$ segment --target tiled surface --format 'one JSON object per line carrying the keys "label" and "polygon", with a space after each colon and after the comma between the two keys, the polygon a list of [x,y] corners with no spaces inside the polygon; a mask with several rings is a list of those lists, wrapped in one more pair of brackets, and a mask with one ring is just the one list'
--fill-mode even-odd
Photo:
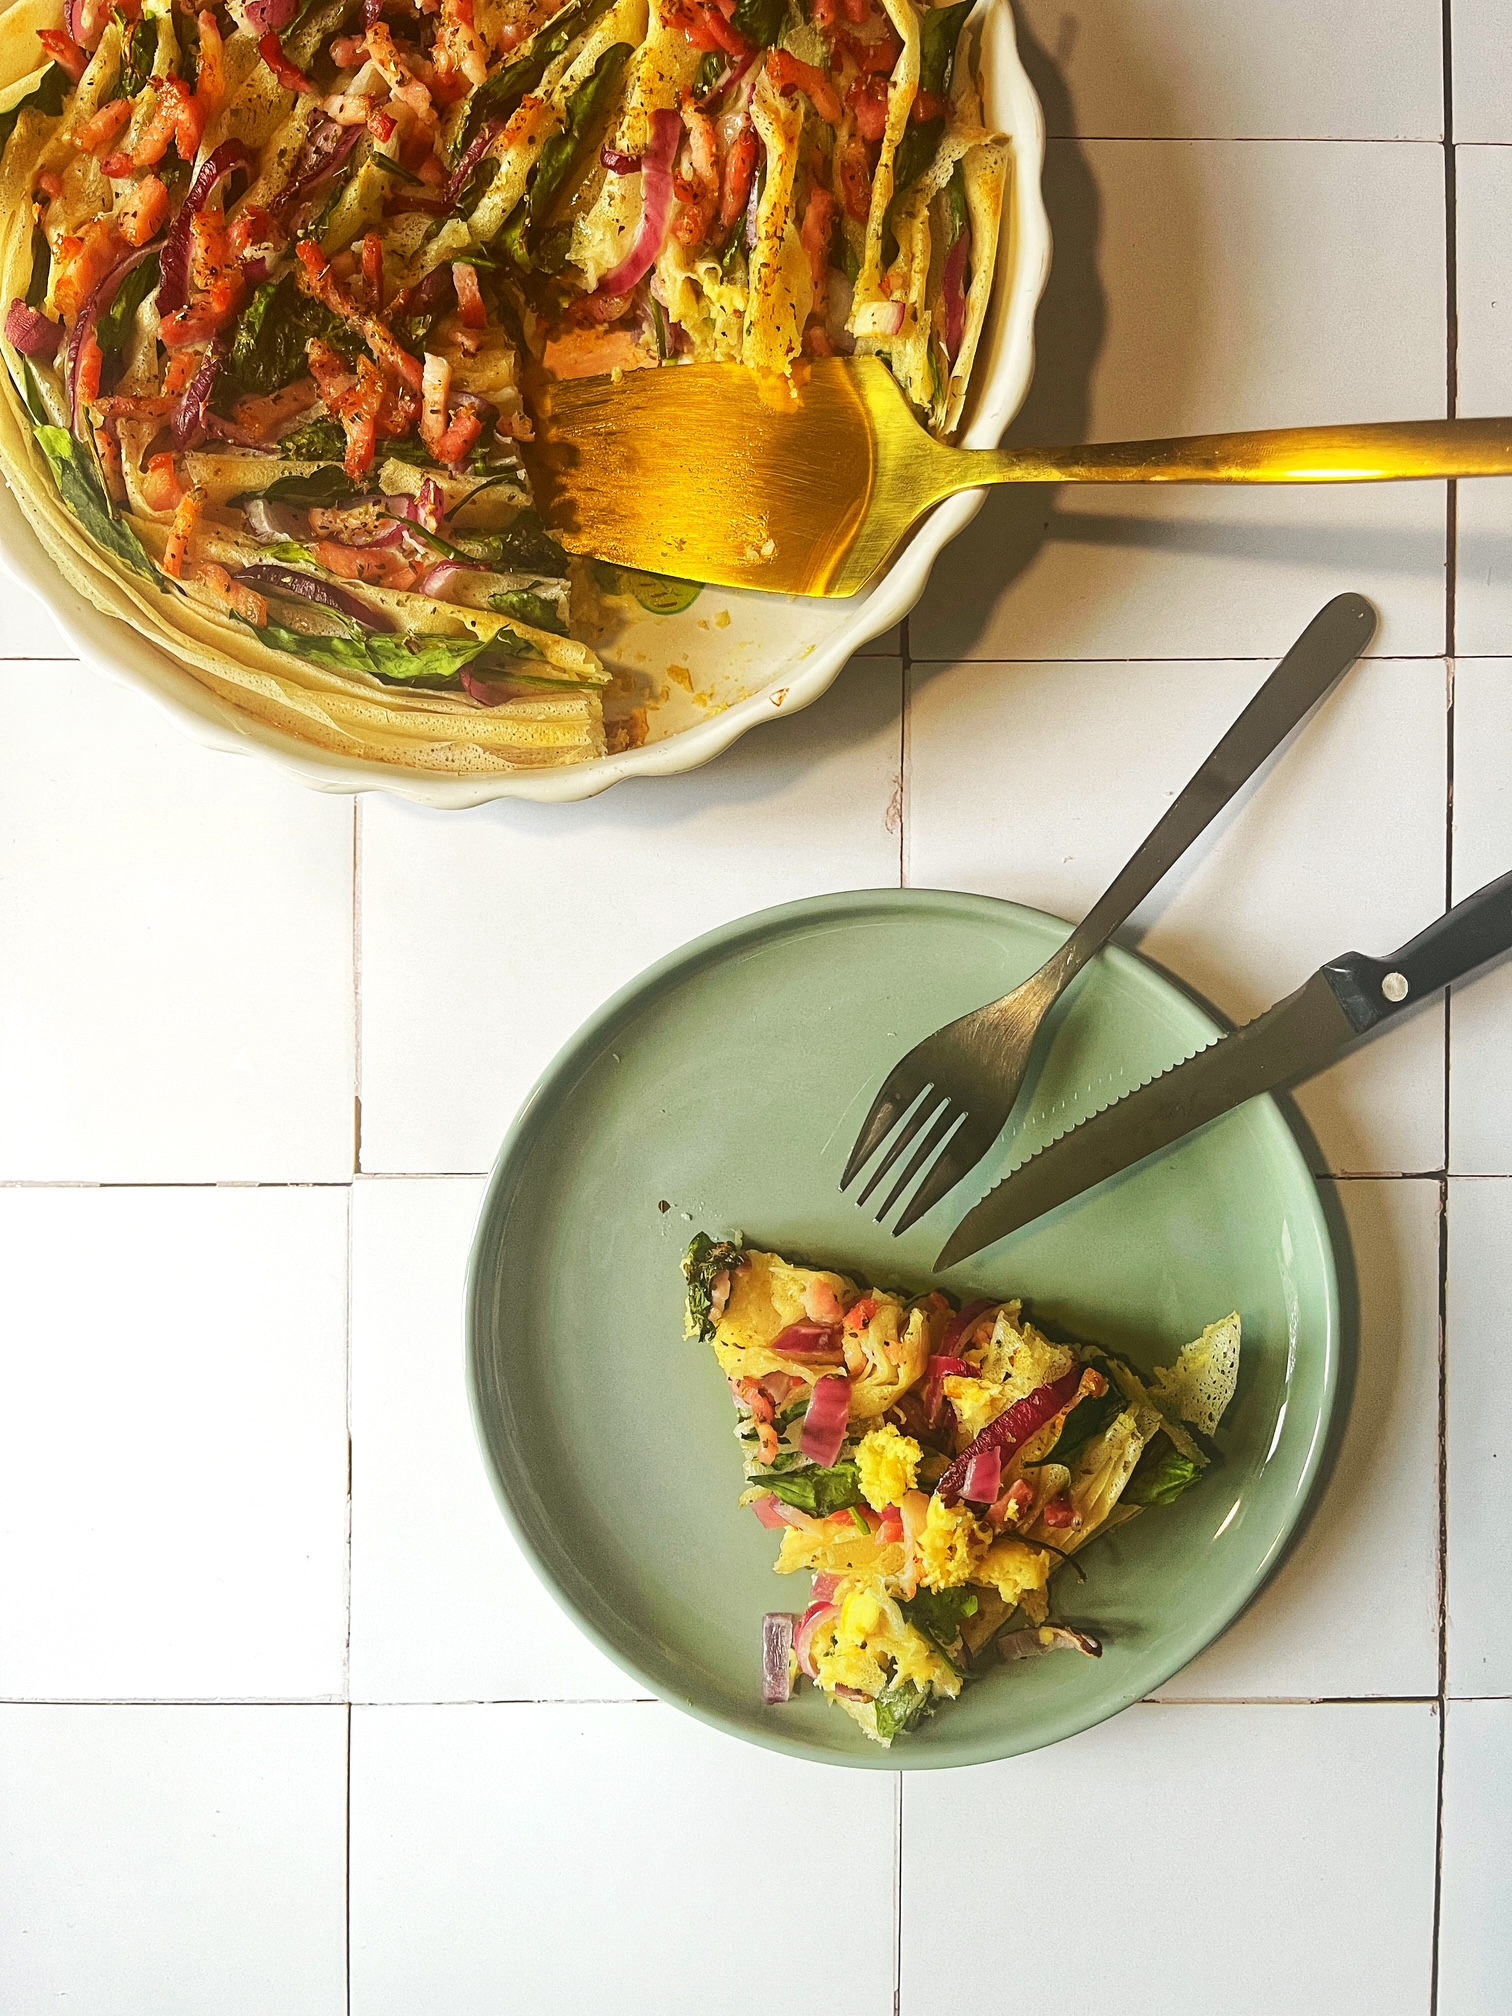
{"label": "tiled surface", "polygon": [[1512,1700],[1452,1701],[1448,1713],[1444,1767],[1444,1836],[1438,2016],[1488,2016],[1507,2007],[1512,1971],[1512,1857],[1508,1851],[1508,1812],[1512,1807]]}
{"label": "tiled surface", "polygon": [[1507,1553],[1512,1544],[1512,1365],[1508,1352],[1507,1256],[1512,1250],[1512,1181],[1457,1179],[1450,1183],[1447,1301],[1448,1613],[1448,1668],[1450,1692],[1464,1696],[1512,1695],[1512,1608],[1508,1601]]}
{"label": "tiled surface", "polygon": [[[1298,986],[1321,962],[1353,947],[1384,953],[1413,935],[1444,907],[1447,684],[1442,660],[1369,660],[1358,666],[1150,898],[1124,935],[1237,1020],[1247,1020]],[[916,885],[976,888],[1070,915],[1089,907],[1271,670],[1269,663],[1172,662],[918,666],[911,673],[905,860]],[[1435,1003],[1297,1093],[1325,1167],[1390,1173],[1437,1168],[1443,1160],[1444,1041],[1442,1008]]]}
{"label": "tiled surface", "polygon": [[352,806],[303,789],[263,764],[201,752],[134,695],[68,664],[0,664],[0,819],[0,1179],[182,1182],[343,1178],[351,1173],[353,1131]]}
{"label": "tiled surface", "polygon": [[[1466,416],[1496,416],[1512,410],[1512,147],[1465,145],[1455,149],[1458,337],[1457,359],[1458,411]],[[1465,656],[1505,653],[1512,634],[1512,480],[1500,479],[1458,484],[1457,521],[1456,650]],[[1508,63],[1504,60],[1494,84],[1506,120],[1512,121],[1512,92],[1507,91]],[[1489,21],[1493,10],[1502,16],[1509,55],[1512,60],[1512,11],[1493,1],[1483,9]],[[1499,137],[1512,142],[1512,129]]]}
{"label": "tiled surface", "polygon": [[[1443,415],[1446,395],[1445,206],[1442,148],[1424,144],[1091,141],[1052,143],[1047,193],[1057,257],[1039,326],[1039,372],[1014,436],[1026,442],[1133,438],[1226,429]],[[1439,654],[1445,647],[1446,506],[1443,485],[1326,486],[1304,491],[1086,486],[994,494],[978,519],[942,557],[909,629],[914,658],[1024,659],[1280,655],[1321,602],[1344,587],[1369,593],[1383,611],[1378,647],[1385,654]]]}
{"label": "tiled surface", "polygon": [[347,1710],[334,1708],[0,1705],[0,2006],[18,2016],[59,2009],[123,2016],[344,2016]]}
{"label": "tiled surface", "polygon": [[1061,1957],[1074,1950],[1077,2001],[1145,2016],[1273,2016],[1280,2010],[1318,2006],[1342,2016],[1422,2016],[1429,2006],[1438,1730],[1434,1708],[1420,1703],[1328,1706],[1139,1707],[1119,1720],[1050,1750],[964,1774],[926,1772],[904,1781],[901,2002],[911,2016],[948,2016],[960,2007],[961,1979],[941,1958],[942,1926],[960,1926],[962,1845],[1007,1839],[1004,1853],[972,1858],[975,1923],[1009,1929],[1045,1909],[1038,1877],[1027,1876],[1026,1837],[1066,1821],[1065,1853],[1084,1828],[1096,1834],[1097,1895],[1115,1924],[1106,1935],[1083,1927]]}
{"label": "tiled surface", "polygon": [[[1077,1990],[1134,2013],[1320,2007],[1430,2016],[1438,1903],[1438,2016],[1496,2016],[1506,2003],[1512,1651],[1506,1624],[1505,1255],[1512,1243],[1512,987],[1492,973],[1435,1006],[1301,1092],[1345,1240],[1346,1407],[1312,1518],[1268,1590],[1167,1695],[1051,1752],[948,1777],[815,1775],[640,1702],[541,1596],[488,1498],[460,1383],[460,1259],[486,1166],[534,1075],[605,994],[687,937],[755,908],[843,886],[944,881],[1074,914],[1094,896],[1320,602],[1349,586],[1380,604],[1377,650],[1130,926],[1130,936],[1234,1017],[1252,1013],[1346,946],[1384,952],[1443,908],[1452,756],[1454,893],[1512,867],[1512,548],[1501,486],[1461,484],[1452,596],[1443,489],[998,495],[945,560],[904,638],[882,639],[823,703],[695,776],[571,808],[504,807],[451,819],[306,794],[270,771],[198,751],[133,697],[78,671],[45,614],[18,595],[0,611],[0,1705],[0,2009],[116,2016],[766,2009],[780,1990],[797,1857],[818,1845],[844,1958],[823,1977],[836,2016],[927,2016],[962,1999],[961,1843],[1009,1843],[986,1863],[994,1955],[1045,1899],[1023,1876],[1022,1828],[1096,1838],[1096,1872],[1068,1917]],[[1054,134],[1045,182],[1057,252],[1020,439],[1053,441],[1446,410],[1449,217],[1458,279],[1458,410],[1508,411],[1509,146],[1512,115],[1501,0],[1452,0],[1456,207],[1446,206],[1439,0],[1023,0],[1026,51]]]}
{"label": "tiled surface", "polygon": [[[1455,669],[1454,748],[1455,769],[1453,882],[1455,899],[1459,901],[1512,868],[1512,764],[1512,659],[1459,659]],[[1512,1011],[1512,969],[1493,966],[1453,990],[1450,1029],[1452,1064],[1449,1107],[1450,1168],[1469,1174],[1512,1175],[1512,1072],[1508,1060],[1507,1032]]]}
{"label": "tiled surface", "polygon": [[0,1189],[0,1671],[0,1697],[341,1697],[344,1685],[347,1457],[345,1407],[346,1192],[341,1189],[11,1189]]}
{"label": "tiled surface", "polygon": [[838,2016],[885,2016],[894,1986],[895,1790],[887,1774],[834,1772],[733,1744],[654,1703],[611,1706],[373,1708],[354,1710],[352,1758],[352,2016],[490,2016],[499,2009],[613,2011],[615,2016],[762,2016],[773,2007],[774,1971],[794,1963],[801,1930],[783,1931],[793,1909],[793,1859],[781,1846],[789,1828],[825,1837],[827,1880],[841,1885],[844,1936],[824,1962],[824,2005]]}

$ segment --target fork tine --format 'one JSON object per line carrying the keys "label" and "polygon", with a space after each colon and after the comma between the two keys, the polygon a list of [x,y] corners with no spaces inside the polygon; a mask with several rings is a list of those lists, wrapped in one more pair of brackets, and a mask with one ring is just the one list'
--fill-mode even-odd
{"label": "fork tine", "polygon": [[857,1193],[856,1202],[859,1207],[864,1207],[875,1190],[945,1100],[947,1095],[930,1085],[925,1085],[921,1095],[904,1116],[902,1124],[863,1188]]}
{"label": "fork tine", "polygon": [[901,1088],[902,1063],[889,1074],[875,1098],[853,1146],[840,1181],[840,1188],[843,1193],[918,1096],[918,1087],[905,1097]]}
{"label": "fork tine", "polygon": [[938,1202],[977,1164],[990,1148],[998,1130],[985,1127],[968,1116],[966,1123],[952,1138],[904,1208],[894,1227],[894,1236],[901,1235]]}
{"label": "fork tine", "polygon": [[937,1113],[931,1126],[886,1200],[876,1215],[876,1222],[881,1224],[910,1185],[916,1175],[953,1127],[964,1117],[960,1108],[948,1099]]}

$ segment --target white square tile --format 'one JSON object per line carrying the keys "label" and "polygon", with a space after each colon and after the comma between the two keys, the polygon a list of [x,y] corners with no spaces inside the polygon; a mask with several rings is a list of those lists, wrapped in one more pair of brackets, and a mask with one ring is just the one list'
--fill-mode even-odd
{"label": "white square tile", "polygon": [[1512,1809],[1512,1700],[1449,1703],[1444,1764],[1443,1832],[1437,2016],[1488,2016],[1507,2007],[1508,1985],[1512,1980],[1512,1857],[1507,1853]]}
{"label": "white square tile", "polygon": [[1255,5],[1216,7],[1207,0],[1137,0],[1119,7],[1078,0],[1026,0],[1019,33],[1030,75],[1044,98],[1049,132],[1118,137],[1231,138],[1438,139],[1442,131],[1442,23],[1438,0],[1329,0],[1258,0]]}
{"label": "white square tile", "polygon": [[0,598],[4,604],[0,619],[0,659],[44,660],[77,659],[75,649],[64,637],[42,602],[32,595],[9,593],[11,583],[0,575],[7,592]]}
{"label": "white square tile", "polygon": [[1450,1182],[1447,1299],[1448,1424],[1447,1529],[1448,1688],[1460,1696],[1512,1694],[1512,1617],[1507,1598],[1507,1561],[1512,1542],[1512,1429],[1512,1362],[1507,1349],[1507,1257],[1512,1248],[1512,1181],[1462,1178]]}
{"label": "white square tile", "polygon": [[[1512,150],[1505,146],[1467,146],[1456,149],[1456,220],[1458,336],[1457,412],[1470,417],[1503,415],[1512,410],[1512,236]],[[1512,651],[1512,480],[1478,480],[1458,484],[1455,651],[1463,655],[1497,655]],[[1502,107],[1504,120],[1512,120],[1512,93],[1508,92],[1505,64],[1488,80]],[[1512,10],[1500,8],[1508,47],[1512,50]]]}
{"label": "white square tile", "polygon": [[1453,98],[1455,135],[1462,141],[1512,141],[1512,106],[1505,83],[1512,70],[1512,18],[1502,0],[1451,0]]}
{"label": "white square tile", "polygon": [[200,750],[135,696],[72,665],[0,665],[5,728],[0,760],[0,1178],[166,1181],[340,1177],[351,1172],[353,1139],[352,812],[349,803],[304,789],[260,762]]}
{"label": "white square tile", "polygon": [[0,1190],[0,1696],[30,1698],[340,1696],[345,1644],[346,1491],[345,1346],[346,1193],[336,1189],[16,1189]]}
{"label": "white square tile", "polygon": [[365,803],[362,828],[363,1168],[382,1171],[465,1171],[489,1167],[513,1112],[560,1045],[611,992],[681,943],[745,913],[825,891],[897,883],[900,671],[894,661],[857,661],[825,699],[791,721],[764,727],[704,770],[681,777],[619,787],[590,803],[560,806],[500,803],[474,813],[433,815],[388,800]]}
{"label": "white square tile", "polygon": [[[1046,1751],[968,1772],[914,1773],[904,1780],[901,2009],[909,2016],[955,2016],[962,2003],[962,1966],[947,1962],[941,1937],[963,1937],[962,1872],[969,1858],[973,1924],[995,1932],[974,1964],[997,1967],[986,2007],[1016,2011],[1042,2005],[1048,1980],[1073,1981],[1077,2006],[1117,2008],[1123,2016],[1265,2016],[1317,2007],[1335,2016],[1425,2016],[1430,2000],[1438,1727],[1428,1704],[1310,1706],[1137,1707],[1097,1729]],[[1061,1860],[1082,1870],[1078,1907],[1061,1921],[1042,1885]],[[1010,1996],[1008,1967],[1036,1986]]]}
{"label": "white square tile", "polygon": [[[1512,745],[1512,660],[1462,659],[1456,662],[1454,682],[1454,897],[1457,902],[1512,868],[1512,784],[1507,761]],[[1512,1060],[1506,1038],[1512,1011],[1512,966],[1504,959],[1453,989],[1450,1024],[1449,1166],[1458,1174],[1512,1174]]]}
{"label": "white square tile", "polygon": [[[1036,381],[1012,438],[1025,443],[1128,439],[1214,430],[1443,415],[1446,400],[1443,151],[1430,145],[1290,142],[1052,142],[1046,192],[1056,244],[1055,265],[1038,323]],[[1379,650],[1399,656],[1444,650],[1446,501],[1444,485],[1380,485],[1226,491],[1216,486],[1084,486],[994,495],[978,519],[942,557],[909,629],[915,660],[1278,656],[1326,597],[1346,587],[1370,594],[1383,611]]]}
{"label": "white square tile", "polygon": [[0,2001],[17,2016],[55,2009],[119,2016],[345,2016],[345,1709],[338,1708],[6,1706],[0,1712]]}
{"label": "white square tile", "polygon": [[462,1281],[484,1184],[474,1179],[360,1180],[353,1194],[351,1407],[353,1450],[351,1693],[362,1702],[634,1697],[640,1690],[575,1628],[541,1586],[512,1536],[493,1495],[471,1421],[465,1379]]}
{"label": "white square tile", "polygon": [[[1387,953],[1443,911],[1447,710],[1442,662],[1370,659],[1358,665],[1159,888],[1122,935],[1241,1022],[1294,989],[1323,961],[1351,948]],[[1084,914],[1270,672],[1268,663],[962,664],[911,672],[905,842],[908,878],[913,884],[985,890],[1072,918]],[[1435,1002],[1305,1085],[1294,1095],[1328,1168],[1384,1173],[1442,1166],[1444,1015]]]}
{"label": "white square tile", "polygon": [[1264,1591],[1219,1642],[1161,1690],[1168,1699],[1424,1696],[1438,1692],[1438,1389],[1439,1187],[1436,1182],[1364,1179],[1325,1185],[1325,1200],[1343,1220],[1349,1249],[1340,1255],[1347,1351],[1324,1487],[1314,1500],[1299,1537]]}
{"label": "white square tile", "polygon": [[834,2016],[888,2016],[894,2005],[895,1792],[892,1774],[828,1770],[734,1743],[657,1704],[537,1705],[354,1709],[351,1787],[351,2014],[364,2016],[495,2016],[500,2009],[654,2016],[769,2016],[805,1933],[794,1915],[796,1840],[810,1840],[843,1935],[822,1965],[824,2008]]}

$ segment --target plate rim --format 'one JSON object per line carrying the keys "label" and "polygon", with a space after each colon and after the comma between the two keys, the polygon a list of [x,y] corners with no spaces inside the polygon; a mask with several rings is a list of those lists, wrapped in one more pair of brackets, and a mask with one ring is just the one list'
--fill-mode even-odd
{"label": "plate rim", "polygon": [[[686,942],[634,975],[579,1025],[539,1075],[506,1129],[480,1201],[465,1269],[463,1313],[467,1397],[481,1461],[507,1525],[540,1585],[580,1631],[619,1669],[656,1699],[739,1741],[818,1765],[849,1769],[924,1770],[964,1769],[1044,1749],[1096,1727],[1157,1692],[1229,1630],[1269,1582],[1315,1502],[1337,1402],[1341,1355],[1341,1313],[1335,1232],[1293,1125],[1273,1094],[1258,1098],[1282,1154],[1292,1156],[1312,1204],[1311,1225],[1320,1252],[1324,1309],[1321,1393],[1309,1440],[1284,1518],[1256,1564],[1241,1581],[1216,1625],[1180,1632],[1158,1678],[1133,1690],[1120,1688],[1090,1717],[1074,1709],[1050,1718],[1049,1732],[1017,1743],[1010,1732],[968,1746],[968,1755],[945,1755],[923,1747],[906,1755],[877,1745],[876,1754],[823,1752],[777,1728],[756,1727],[659,1684],[585,1614],[543,1558],[515,1504],[489,1435],[483,1404],[484,1251],[501,1200],[506,1213],[516,1165],[523,1167],[533,1150],[547,1095],[570,1088],[618,1019],[673,978],[753,941],[805,924],[885,908],[934,909],[989,925],[1008,915],[1050,924],[1067,934],[1075,927],[1052,913],[999,897],[917,887],[879,887],[826,893],[745,914]],[[1208,1003],[1150,957],[1111,943],[1095,957],[1147,977],[1182,997],[1217,1037],[1227,1031]]]}

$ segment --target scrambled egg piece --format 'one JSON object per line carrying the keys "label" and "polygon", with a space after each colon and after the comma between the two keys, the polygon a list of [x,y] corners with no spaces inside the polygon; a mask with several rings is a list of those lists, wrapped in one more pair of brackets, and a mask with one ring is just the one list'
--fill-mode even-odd
{"label": "scrambled egg piece", "polygon": [[843,1573],[861,1571],[886,1576],[902,1574],[905,1556],[901,1543],[880,1545],[873,1536],[863,1534],[847,1519],[826,1522],[812,1530],[790,1527],[784,1533],[776,1564],[776,1572],[784,1574],[811,1570],[820,1573]]}
{"label": "scrambled egg piece", "polygon": [[856,1453],[861,1491],[867,1502],[878,1512],[901,1503],[907,1492],[915,1487],[922,1452],[920,1444],[889,1423],[868,1432],[861,1442]]}
{"label": "scrambled egg piece", "polygon": [[1055,1558],[1016,1539],[1005,1538],[993,1542],[974,1571],[974,1579],[996,1591],[1009,1612],[1030,1593],[1044,1590]]}
{"label": "scrambled egg piece", "polygon": [[935,1591],[962,1586],[970,1579],[988,1551],[993,1538],[991,1526],[976,1518],[964,1502],[949,1508],[937,1494],[930,1499],[926,1521],[918,1542],[924,1582]]}
{"label": "scrambled egg piece", "polygon": [[966,1447],[995,1419],[1005,1411],[1010,1402],[1005,1386],[994,1381],[949,1374],[943,1381],[943,1391],[955,1412],[959,1430],[958,1440],[961,1447]]}
{"label": "scrambled egg piece", "polygon": [[876,1586],[862,1584],[840,1592],[839,1613],[827,1632],[816,1633],[813,1656],[820,1683],[827,1689],[845,1685],[874,1697],[895,1681],[909,1681],[953,1698],[960,1690],[960,1678],[928,1639],[906,1621],[896,1603]]}

